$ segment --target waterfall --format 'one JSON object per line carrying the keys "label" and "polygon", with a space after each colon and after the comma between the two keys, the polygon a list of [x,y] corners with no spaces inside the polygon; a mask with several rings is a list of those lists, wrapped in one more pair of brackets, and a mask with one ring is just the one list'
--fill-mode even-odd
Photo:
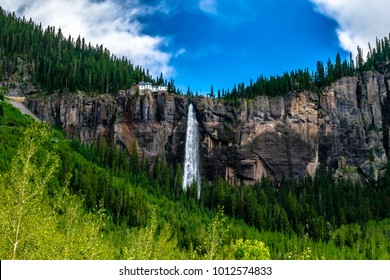
{"label": "waterfall", "polygon": [[200,183],[199,162],[199,141],[198,124],[195,113],[194,108],[191,103],[188,108],[187,128],[186,132],[185,155],[184,169],[183,188],[185,190],[194,182],[196,182],[198,190],[198,200],[200,196],[201,187]]}

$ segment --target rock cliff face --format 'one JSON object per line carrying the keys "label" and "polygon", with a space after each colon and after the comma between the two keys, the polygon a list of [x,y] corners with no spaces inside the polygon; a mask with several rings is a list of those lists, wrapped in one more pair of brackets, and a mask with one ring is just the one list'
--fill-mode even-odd
{"label": "rock cliff face", "polygon": [[221,177],[231,181],[236,179],[244,183],[251,183],[259,180],[265,175],[279,182],[283,178],[301,177],[307,174],[313,175],[319,163],[335,168],[340,167],[340,157],[344,165],[352,166],[363,177],[376,176],[385,170],[389,148],[390,106],[390,78],[389,74],[368,72],[359,77],[343,78],[318,93],[304,91],[288,93],[283,97],[258,97],[252,100],[242,100],[240,106],[235,107],[227,105],[224,101],[200,97],[190,100],[186,97],[166,94],[147,94],[136,97],[133,91],[123,92],[115,97],[109,96],[87,97],[82,94],[49,97],[43,98],[29,97],[28,107],[38,116],[64,128],[69,137],[78,137],[84,142],[94,142],[98,136],[103,136],[121,146],[128,148],[133,141],[137,142],[140,152],[152,161],[157,156],[164,156],[168,162],[183,162],[184,158],[185,137],[188,103],[192,102],[196,110],[200,129],[201,176],[210,180]]}

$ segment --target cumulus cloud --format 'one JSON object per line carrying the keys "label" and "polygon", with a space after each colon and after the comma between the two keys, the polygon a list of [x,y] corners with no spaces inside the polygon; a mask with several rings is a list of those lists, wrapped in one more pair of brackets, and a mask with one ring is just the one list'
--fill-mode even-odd
{"label": "cumulus cloud", "polygon": [[216,14],[217,12],[217,1],[215,0],[200,0],[199,5],[200,10],[201,10],[206,13],[212,14]]}
{"label": "cumulus cloud", "polygon": [[389,1],[385,0],[365,1],[367,0],[311,0],[316,6],[317,11],[333,19],[338,23],[337,34],[342,48],[356,55],[358,45],[364,50],[368,50],[368,42],[370,42],[372,46],[375,46],[376,37],[381,38],[389,35],[390,19],[388,11]]}
{"label": "cumulus cloud", "polygon": [[85,38],[86,42],[90,42],[94,45],[98,44],[102,44],[114,54],[119,57],[126,56],[132,63],[149,69],[151,74],[158,76],[161,72],[166,76],[174,75],[174,69],[169,65],[172,55],[160,49],[167,44],[166,38],[159,36],[150,36],[143,33],[143,26],[137,19],[138,17],[152,14],[157,11],[164,12],[163,1],[160,5],[154,6],[143,5],[139,0],[131,0],[119,3],[114,0],[95,1],[95,0],[18,0],[3,0],[1,4],[2,8],[9,11],[15,11],[17,15],[32,19],[36,22],[41,22],[43,26],[54,26],[61,29],[64,36],[70,35],[76,38],[80,35]]}

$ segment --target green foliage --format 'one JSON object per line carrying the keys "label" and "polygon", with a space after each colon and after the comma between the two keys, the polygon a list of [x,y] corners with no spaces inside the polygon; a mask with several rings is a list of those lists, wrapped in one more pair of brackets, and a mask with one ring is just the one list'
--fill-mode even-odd
{"label": "green foliage", "polygon": [[104,251],[104,242],[102,238],[101,229],[107,224],[106,212],[101,208],[94,213],[85,211],[83,200],[78,196],[70,194],[69,189],[65,187],[59,190],[54,197],[56,202],[54,206],[57,213],[61,213],[61,216],[57,225],[61,230],[59,236],[63,239],[61,240],[62,254],[60,258],[65,259],[87,259],[91,260],[96,259],[103,259],[111,256],[111,253],[105,254]]}
{"label": "green foliage", "polygon": [[50,127],[46,124],[33,123],[25,132],[22,140],[13,158],[9,172],[0,174],[0,232],[1,238],[0,255],[1,259],[61,259],[65,258],[80,259],[94,259],[99,257],[99,243],[103,242],[100,238],[100,229],[103,225],[104,215],[84,214],[82,210],[82,204],[78,198],[69,194],[66,189],[59,189],[53,197],[48,194],[47,187],[54,177],[58,167],[60,159],[53,149],[52,135]]}
{"label": "green foliage", "polygon": [[311,251],[310,247],[306,247],[303,251],[299,251],[295,246],[293,250],[294,251],[289,252],[288,259],[291,260],[310,260],[311,258],[312,251]]}
{"label": "green foliage", "polygon": [[226,224],[226,218],[223,213],[223,209],[220,208],[214,218],[209,225],[207,229],[208,234],[204,243],[205,258],[209,260],[213,260],[217,258],[218,252],[226,241],[227,235],[228,237],[229,228]]}
{"label": "green foliage", "polygon": [[358,64],[360,72],[369,70],[374,71],[382,71],[381,67],[390,60],[390,33],[389,36],[381,39],[377,38],[376,39],[375,47],[373,49],[369,44],[369,51],[367,55],[367,58],[365,62],[363,61],[362,52],[361,48],[358,48]]}
{"label": "green foliage", "polygon": [[131,243],[130,248],[126,247],[124,250],[124,258],[131,260],[145,260],[152,259],[156,252],[156,232],[158,224],[157,223],[157,219],[155,209],[152,212],[151,220],[149,225],[139,231],[136,237]]}
{"label": "green foliage", "polygon": [[284,181],[277,186],[266,178],[252,186],[244,186],[236,184],[230,184],[220,179],[213,184],[203,184],[202,189],[201,201],[208,209],[213,209],[219,205],[223,206],[227,215],[242,220],[261,231],[277,231],[289,234],[295,232],[299,237],[308,236],[318,241],[329,241],[334,229],[344,224],[350,224],[354,223],[363,224],[370,220],[379,220],[389,217],[390,209],[387,204],[390,191],[388,184],[388,174],[378,182],[370,182],[369,186],[356,182],[342,180],[334,181],[331,172],[320,169],[314,180],[309,177],[299,180]]}
{"label": "green foliage", "polygon": [[30,118],[27,116],[20,113],[20,110],[14,107],[10,104],[9,103],[0,101],[0,104],[3,109],[3,114],[0,118],[0,126],[5,127],[16,127],[20,126],[24,127],[28,125],[30,122]]}
{"label": "green foliage", "polygon": [[3,111],[3,116],[0,115],[0,172],[9,170],[11,164],[11,160],[14,153],[19,143],[19,141],[22,136],[22,131],[24,127],[28,125],[30,121],[29,118],[19,112],[14,107],[9,104],[5,102],[0,102],[0,106],[2,107]]}
{"label": "green foliage", "polygon": [[[11,170],[5,181],[4,192],[5,201],[11,201],[15,204],[13,208],[8,207],[4,216],[5,221],[3,228],[6,237],[10,242],[11,247],[6,249],[10,250],[6,254],[7,258],[17,259],[19,255],[23,256],[27,253],[18,253],[22,250],[29,251],[28,245],[21,249],[20,241],[26,239],[27,244],[30,235],[40,231],[40,225],[37,220],[37,214],[41,208],[40,202],[44,194],[44,189],[53,176],[58,164],[59,160],[57,156],[42,152],[41,148],[50,137],[50,131],[47,126],[33,125],[26,130],[25,136],[11,164]],[[28,233],[23,226],[24,222],[30,226]],[[7,189],[6,186],[13,186]]]}
{"label": "green foliage", "polygon": [[168,260],[177,258],[178,256],[177,239],[173,235],[171,228],[168,223],[157,233],[158,222],[157,219],[156,208],[153,208],[148,226],[142,228],[135,234],[130,234],[129,239],[128,246],[124,248],[124,258],[131,260],[161,260],[165,259]]}
{"label": "green foliage", "polygon": [[6,80],[14,74],[21,76],[27,74],[31,77],[31,82],[50,93],[57,91],[61,93],[80,90],[90,93],[116,93],[121,89],[127,89],[140,81],[157,82],[149,75],[149,71],[133,65],[126,57],[117,57],[101,45],[92,46],[79,36],[75,41],[72,37],[65,38],[60,29],[56,31],[54,27],[42,28],[41,24],[36,24],[30,20],[16,17],[15,13],[10,14],[0,8],[0,58],[0,66],[1,72],[0,77]]}
{"label": "green foliage", "polygon": [[[1,132],[0,136],[3,161],[6,165],[1,165],[0,188],[0,258],[12,260],[15,247],[15,258],[24,259],[264,259],[390,259],[390,223],[388,218],[390,213],[390,174],[386,175],[376,183],[365,185],[340,180],[335,183],[329,170],[320,169],[314,180],[309,177],[301,180],[283,181],[278,187],[265,178],[258,184],[251,186],[243,186],[220,180],[203,184],[200,200],[185,196],[181,187],[181,168],[178,163],[175,169],[160,158],[150,169],[138,153],[132,156],[102,138],[94,145],[84,145],[77,141],[67,141],[59,131],[55,133],[45,124],[34,124],[26,129],[29,120],[18,111],[11,112],[8,104],[4,103],[8,119],[0,125]],[[30,194],[30,200],[20,200],[21,194]],[[135,142],[129,153],[136,153]],[[30,152],[32,160],[26,161]],[[18,212],[22,218],[18,224]],[[25,187],[14,187],[16,183]]]}
{"label": "green foliage", "polygon": [[235,259],[240,260],[269,260],[270,258],[270,254],[269,250],[263,242],[256,240],[247,240],[243,241],[243,239],[238,239],[234,245],[234,253]]}

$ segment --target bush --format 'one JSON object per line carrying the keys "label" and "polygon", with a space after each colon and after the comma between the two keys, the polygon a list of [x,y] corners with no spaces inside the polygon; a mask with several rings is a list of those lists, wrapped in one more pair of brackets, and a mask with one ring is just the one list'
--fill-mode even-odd
{"label": "bush", "polygon": [[270,253],[269,249],[263,242],[256,240],[247,240],[243,241],[243,239],[238,239],[235,244],[234,247],[234,251],[235,259],[238,260],[269,260],[270,258]]}

